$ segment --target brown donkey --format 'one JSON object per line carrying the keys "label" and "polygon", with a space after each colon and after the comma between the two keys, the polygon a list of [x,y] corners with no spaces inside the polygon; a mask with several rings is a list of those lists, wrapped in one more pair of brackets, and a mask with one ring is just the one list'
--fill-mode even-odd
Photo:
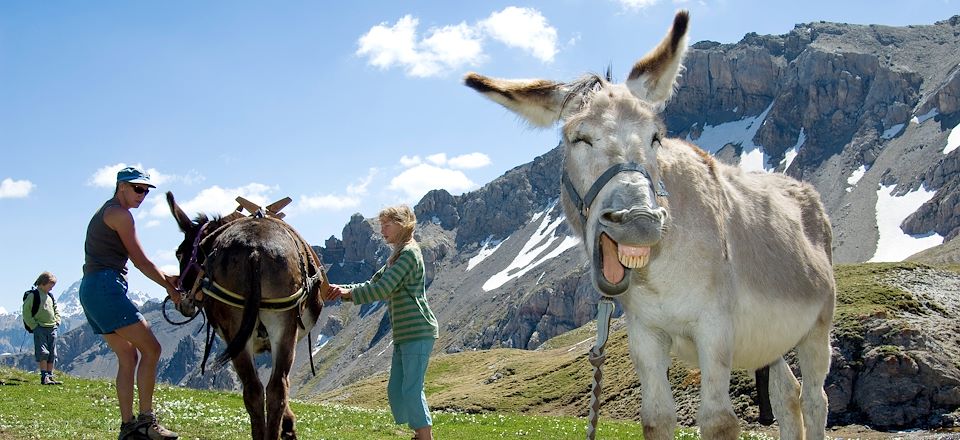
{"label": "brown donkey", "polygon": [[[322,308],[321,292],[326,292],[328,283],[319,260],[308,244],[286,223],[276,218],[255,216],[233,219],[198,217],[192,222],[176,203],[170,191],[166,197],[171,211],[185,237],[177,250],[181,273],[180,284],[189,290],[178,308],[185,316],[195,316],[197,306],[202,307],[210,324],[227,344],[225,351],[217,357],[220,364],[230,360],[242,384],[244,403],[250,418],[252,440],[296,439],[295,416],[288,404],[289,384],[288,376],[294,361],[296,343],[315,325]],[[254,355],[264,351],[271,351],[273,367],[265,392],[254,363]]]}
{"label": "brown donkey", "polygon": [[[583,250],[590,258],[594,285],[604,295],[618,298],[625,312],[631,356],[642,385],[641,417],[646,440],[673,439],[677,417],[667,375],[671,351],[701,368],[701,405],[697,419],[705,439],[736,439],[739,429],[729,394],[730,368],[756,369],[770,364],[769,388],[773,410],[783,439],[824,439],[828,403],[823,388],[831,357],[829,337],[836,298],[831,259],[831,227],[818,194],[811,186],[778,173],[750,173],[718,162],[699,148],[680,139],[668,139],[660,113],[673,92],[686,46],[689,15],[681,10],[663,42],[634,65],[624,85],[594,75],[569,84],[540,80],[503,80],[468,73],[465,84],[538,126],[548,126],[563,120],[564,165],[561,192],[567,220],[582,239]],[[782,356],[795,347],[803,379],[802,388]]]}

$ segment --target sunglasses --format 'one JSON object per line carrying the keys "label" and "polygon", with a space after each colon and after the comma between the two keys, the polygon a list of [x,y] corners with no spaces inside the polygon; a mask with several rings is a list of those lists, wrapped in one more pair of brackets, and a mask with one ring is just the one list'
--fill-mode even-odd
{"label": "sunglasses", "polygon": [[132,185],[132,188],[135,193],[140,194],[145,194],[149,193],[150,189],[147,187]]}

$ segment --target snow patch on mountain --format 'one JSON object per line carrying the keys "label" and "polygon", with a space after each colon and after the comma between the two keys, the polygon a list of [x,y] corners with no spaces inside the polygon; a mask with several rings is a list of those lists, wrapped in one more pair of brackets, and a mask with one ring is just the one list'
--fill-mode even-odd
{"label": "snow patch on mountain", "polygon": [[783,166],[783,170],[787,170],[790,166],[798,154],[800,149],[806,141],[806,135],[804,131],[803,127],[801,127],[797,142],[794,146],[784,152],[784,159],[782,160]]}
{"label": "snow patch on mountain", "polygon": [[561,254],[580,242],[578,238],[570,236],[559,237],[554,233],[566,218],[562,214],[553,219],[547,214],[557,205],[555,200],[547,209],[533,216],[530,223],[536,222],[542,218],[537,229],[523,246],[518,254],[510,264],[503,270],[492,276],[483,284],[482,289],[487,292],[498,288],[513,279],[520,277],[544,262]]}
{"label": "snow patch on mountain", "polygon": [[488,257],[494,254],[497,250],[507,239],[501,240],[494,240],[492,235],[486,238],[483,242],[480,250],[477,255],[469,259],[466,271],[469,271]]}
{"label": "snow patch on mountain", "polygon": [[[748,117],[735,121],[727,122],[714,126],[706,125],[696,142],[699,146],[712,154],[716,154],[723,147],[728,144],[740,145],[741,149],[740,167],[747,171],[768,171],[772,169],[767,165],[769,158],[762,147],[753,143],[753,139],[766,118],[773,105],[772,102],[760,115],[753,117]],[[688,141],[692,141],[688,136]],[[798,140],[798,145],[802,144]]]}
{"label": "snow patch on mountain", "polygon": [[876,253],[868,262],[884,262],[901,261],[909,256],[942,243],[943,237],[933,232],[922,236],[914,236],[904,233],[900,226],[906,218],[934,196],[936,192],[927,190],[923,187],[901,196],[895,196],[893,192],[895,185],[882,185],[877,194],[876,218],[879,236]]}
{"label": "snow patch on mountain", "polygon": [[948,154],[959,147],[960,147],[960,125],[953,127],[948,136],[947,142],[943,150],[943,154]]}
{"label": "snow patch on mountain", "polygon": [[867,170],[866,165],[861,165],[858,169],[854,170],[848,178],[846,183],[849,185],[846,189],[846,192],[850,192],[856,185],[859,181],[865,174]]}
{"label": "snow patch on mountain", "polygon": [[937,108],[933,108],[926,113],[922,115],[916,115],[911,118],[910,122],[914,124],[921,124],[927,120],[936,117],[939,113]]}

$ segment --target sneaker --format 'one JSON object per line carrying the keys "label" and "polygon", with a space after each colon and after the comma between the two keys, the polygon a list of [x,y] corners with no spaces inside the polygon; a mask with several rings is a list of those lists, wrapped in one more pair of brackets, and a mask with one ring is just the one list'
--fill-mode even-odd
{"label": "sneaker", "polygon": [[136,420],[139,426],[136,428],[136,432],[140,433],[145,438],[152,440],[174,440],[179,438],[178,434],[160,425],[154,413],[140,413]]}

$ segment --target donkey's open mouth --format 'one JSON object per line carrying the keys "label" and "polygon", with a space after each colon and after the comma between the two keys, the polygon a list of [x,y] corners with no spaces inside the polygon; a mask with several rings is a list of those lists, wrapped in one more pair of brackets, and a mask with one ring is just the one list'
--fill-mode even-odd
{"label": "donkey's open mouth", "polygon": [[605,232],[600,232],[598,242],[598,249],[594,251],[595,258],[599,260],[593,265],[594,269],[600,268],[597,279],[601,292],[607,295],[616,295],[621,293],[629,286],[629,270],[646,267],[650,260],[651,247],[622,244],[616,241]]}

